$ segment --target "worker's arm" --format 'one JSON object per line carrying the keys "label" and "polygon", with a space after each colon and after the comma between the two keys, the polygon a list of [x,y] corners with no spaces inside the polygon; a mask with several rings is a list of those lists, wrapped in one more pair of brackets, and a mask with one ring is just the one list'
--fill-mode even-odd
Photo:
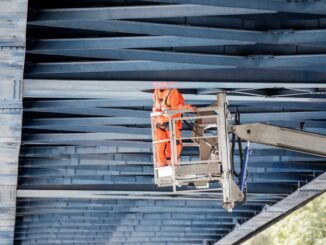
{"label": "worker's arm", "polygon": [[156,102],[155,95],[155,91],[154,89],[153,98],[153,102],[152,111],[155,112],[156,110],[156,105],[155,107]]}
{"label": "worker's arm", "polygon": [[153,103],[152,112],[159,112],[162,111],[158,108],[157,107],[157,99],[156,94],[156,90],[155,88],[153,95]]}
{"label": "worker's arm", "polygon": [[174,110],[188,109],[192,109],[194,112],[198,109],[197,108],[191,105],[185,105],[184,99],[182,94],[180,93],[176,90],[176,92],[170,96],[171,109]]}

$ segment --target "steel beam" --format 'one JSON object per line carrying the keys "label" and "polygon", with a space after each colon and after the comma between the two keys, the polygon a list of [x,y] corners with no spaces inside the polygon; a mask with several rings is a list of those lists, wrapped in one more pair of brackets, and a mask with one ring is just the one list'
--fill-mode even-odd
{"label": "steel beam", "polygon": [[[99,80],[69,80],[65,79],[61,80],[35,79],[25,79],[24,84],[25,92],[24,96],[29,97],[27,92],[38,89],[51,90],[76,90],[76,89],[89,91],[95,89],[95,87],[99,87],[103,90],[125,91],[146,90],[159,88],[163,85],[172,88],[177,87],[180,89],[201,89],[205,88],[207,90],[211,89],[212,93],[215,88],[225,89],[236,92],[237,90],[246,89],[265,89],[269,88],[280,89],[286,88],[289,89],[300,89],[304,90],[314,88],[326,89],[326,84],[322,82],[316,83],[304,83],[300,82],[286,83],[279,83],[275,82],[271,83],[263,82],[248,82],[216,81],[168,81],[164,82],[155,80],[153,81],[125,80],[107,80],[103,81]],[[80,106],[80,102],[74,100],[72,101],[67,99],[58,101],[48,99],[44,101],[34,101],[32,106],[37,108],[39,104],[50,102],[57,104],[68,103],[71,105],[76,104]],[[101,105],[101,103],[114,103],[114,100],[95,100],[86,100]],[[130,107],[131,100],[126,101],[128,104],[123,103],[120,99],[118,102],[125,106]],[[138,106],[137,102],[138,100],[134,100],[131,105]],[[233,97],[232,96],[227,98],[232,101]],[[210,104],[210,101],[206,102]]]}
{"label": "steel beam", "polygon": [[[250,68],[271,69],[288,70],[315,71],[324,72],[323,68],[318,67],[321,65],[326,64],[326,55],[302,55],[280,56],[249,56],[251,57],[204,54],[200,54],[180,52],[168,52],[141,50],[108,49],[104,50],[100,49],[96,50],[77,50],[59,50],[37,51],[29,51],[33,54],[37,53],[49,55],[71,56],[91,58],[124,60],[137,61],[141,62],[145,60],[155,62],[164,62],[159,64],[164,65],[167,69],[171,69],[169,64],[190,65],[197,64],[199,70],[201,66],[204,69],[210,69],[209,66],[213,69],[238,68]],[[39,64],[35,67],[39,69],[47,67],[49,73],[54,72],[61,67],[57,64]],[[123,64],[120,62],[115,63],[111,62],[98,62],[97,65],[107,66],[110,72],[109,63],[113,69],[118,64]],[[82,65],[82,63],[67,63],[67,65],[75,64],[76,65]],[[33,74],[37,74],[37,69],[30,73]],[[86,73],[88,66],[84,65]],[[154,70],[159,68],[152,67]],[[116,72],[120,69],[116,68]],[[139,69],[145,69],[137,67]]]}
{"label": "steel beam", "polygon": [[136,36],[132,37],[122,37],[100,38],[84,38],[62,39],[42,39],[32,42],[32,49],[28,51],[28,53],[32,52],[36,53],[40,53],[45,52],[52,50],[57,50],[94,49],[110,49],[133,48],[151,48],[184,47],[209,46],[232,45],[240,45],[253,44],[253,42],[237,41],[218,39],[188,38],[190,37],[164,36]]}
{"label": "steel beam", "polygon": [[187,37],[193,38],[216,39],[239,41],[267,43],[265,42],[274,43],[278,40],[274,38],[270,35],[266,35],[262,32],[256,31],[247,31],[217,28],[211,28],[175,25],[167,24],[158,24],[141,22],[114,20],[73,20],[69,21],[65,20],[52,20],[47,21],[32,21],[28,23],[29,26],[40,27],[51,27],[66,28],[90,30],[98,31],[130,33],[148,35]]}
{"label": "steel beam", "polygon": [[172,70],[211,69],[215,69],[223,67],[228,68],[230,67],[215,65],[206,65],[190,64],[167,62],[140,61],[139,61],[101,61],[96,62],[75,62],[53,63],[40,63],[36,66],[30,71],[27,73],[31,76],[45,74],[45,75],[54,74],[75,73],[79,74],[86,73],[113,72],[143,71],[157,71]]}
{"label": "steel beam", "polygon": [[193,16],[205,16],[228,15],[260,14],[267,13],[273,13],[273,11],[259,10],[254,9],[234,8],[214,6],[197,5],[187,4],[183,4],[181,5],[153,5],[139,6],[117,7],[78,8],[58,9],[45,9],[38,12],[38,20],[55,20],[98,19],[135,19],[158,18],[176,17]]}
{"label": "steel beam", "polygon": [[229,7],[242,8],[249,8],[254,9],[275,11],[282,12],[296,13],[319,14],[325,14],[326,10],[326,4],[323,2],[289,2],[285,1],[255,0],[249,0],[245,2],[238,0],[233,0],[231,1],[225,0],[169,0],[156,0],[154,1],[167,3],[194,4],[213,6]]}
{"label": "steel beam", "polygon": [[274,44],[290,44],[321,43],[326,41],[325,34],[326,30],[324,29],[313,30],[287,31],[272,31],[268,32],[245,30],[236,30],[224,28],[212,28],[192,26],[151,23],[117,20],[48,20],[46,21],[32,21],[28,23],[29,26],[34,27],[50,27],[85,30],[108,32],[114,32],[129,33],[147,35],[171,36],[192,38],[213,39],[217,39],[257,43]]}

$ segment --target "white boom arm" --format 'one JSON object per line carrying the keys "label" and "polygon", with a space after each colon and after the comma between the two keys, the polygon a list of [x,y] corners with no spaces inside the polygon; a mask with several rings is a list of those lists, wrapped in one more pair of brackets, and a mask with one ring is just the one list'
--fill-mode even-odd
{"label": "white boom arm", "polygon": [[318,134],[282,127],[265,124],[255,123],[253,124],[247,124],[232,126],[230,130],[240,138],[247,141],[284,148],[290,150],[296,151],[308,154],[316,155],[326,157],[326,136]]}

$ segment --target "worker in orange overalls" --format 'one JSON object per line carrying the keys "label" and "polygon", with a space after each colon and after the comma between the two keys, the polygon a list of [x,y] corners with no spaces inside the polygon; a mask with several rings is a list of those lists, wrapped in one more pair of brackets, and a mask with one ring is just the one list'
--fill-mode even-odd
{"label": "worker in orange overalls", "polygon": [[[166,88],[162,89],[155,89],[153,97],[154,106],[153,104],[153,112],[162,112],[168,109],[172,110],[183,109],[191,109],[195,112],[196,108],[189,105],[185,105],[183,95],[176,89],[171,89]],[[155,129],[154,130],[155,137],[155,141],[165,140],[170,138],[169,121],[167,117],[162,115],[155,117],[154,122]],[[156,156],[157,167],[162,167],[167,166],[171,156],[170,141],[155,144]],[[177,154],[179,160],[182,149],[181,133],[182,127],[182,121],[178,120],[176,123],[177,152]],[[176,113],[178,114],[173,115],[174,118],[181,117],[181,113]]]}

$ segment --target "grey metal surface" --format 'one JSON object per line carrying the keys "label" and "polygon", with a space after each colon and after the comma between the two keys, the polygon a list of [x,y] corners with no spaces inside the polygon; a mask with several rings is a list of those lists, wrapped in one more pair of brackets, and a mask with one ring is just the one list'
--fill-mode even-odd
{"label": "grey metal surface", "polygon": [[161,2],[172,3],[185,3],[198,4],[210,6],[218,6],[234,8],[256,9],[263,10],[271,10],[281,12],[298,13],[321,14],[325,14],[326,4],[323,2],[292,2],[282,1],[274,0],[276,1],[264,0],[260,1],[250,0],[244,2],[240,0],[234,0],[230,1],[224,0],[161,0],[157,0]]}
{"label": "grey metal surface", "polygon": [[[31,0],[28,27],[28,46],[25,70],[24,99],[23,145],[20,156],[19,183],[15,244],[194,244],[213,243],[229,233],[238,224],[242,224],[261,211],[266,204],[273,205],[326,170],[325,159],[252,143],[252,153],[249,160],[248,197],[246,204],[235,208],[231,214],[221,209],[221,194],[219,190],[207,193],[179,193],[175,196],[169,188],[155,188],[153,177],[150,120],[152,89],[163,85],[159,82],[170,81],[166,86],[177,87],[184,94],[187,102],[199,106],[208,105],[216,99],[216,94],[222,90],[228,93],[232,112],[241,111],[241,123],[269,122],[277,125],[326,134],[325,63],[325,39],[326,19],[324,14],[325,2],[247,1],[187,1],[79,0],[51,1]],[[191,160],[198,152],[193,148],[182,153],[184,161]],[[235,150],[236,169],[239,169],[239,151]],[[183,135],[191,135],[190,130],[184,125]]]}
{"label": "grey metal surface", "polygon": [[11,1],[0,1],[0,7],[1,11],[0,16],[0,106],[0,244],[8,245],[13,244],[14,237],[16,206],[16,192],[18,172],[18,161],[21,137],[22,119],[22,98],[23,72],[25,53],[25,39],[27,15],[27,0],[13,0]]}
{"label": "grey metal surface", "polygon": [[326,151],[325,147],[326,143],[326,136],[322,134],[317,134],[304,131],[300,130],[296,130],[283,127],[276,126],[263,124],[254,123],[256,124],[246,124],[234,126],[232,131],[239,137],[244,140],[252,142],[257,143],[279,147],[308,154],[317,155],[321,156],[326,157]]}

